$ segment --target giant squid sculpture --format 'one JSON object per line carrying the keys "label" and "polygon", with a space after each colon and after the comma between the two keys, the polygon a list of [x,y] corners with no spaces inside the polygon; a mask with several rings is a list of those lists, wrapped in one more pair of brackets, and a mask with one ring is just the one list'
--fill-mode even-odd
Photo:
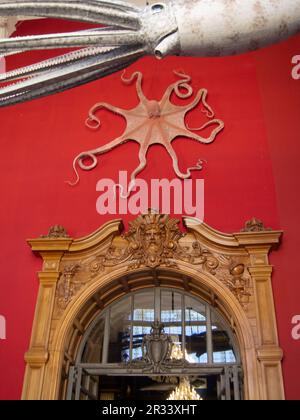
{"label": "giant squid sculpture", "polygon": [[[168,55],[197,56],[210,56],[231,55],[249,51],[283,40],[300,31],[300,0],[172,0],[140,8],[123,1],[115,0],[46,0],[42,1],[32,0],[0,0],[0,16],[21,15],[70,19],[99,25],[99,28],[69,33],[19,37],[0,40],[0,57],[31,50],[42,49],[77,48],[73,52],[5,73],[0,76],[0,82],[6,82],[4,87],[0,88],[0,106],[6,106],[56,93],[103,77],[126,67],[143,56],[150,55],[162,58]],[[17,80],[17,83],[6,83]]]}

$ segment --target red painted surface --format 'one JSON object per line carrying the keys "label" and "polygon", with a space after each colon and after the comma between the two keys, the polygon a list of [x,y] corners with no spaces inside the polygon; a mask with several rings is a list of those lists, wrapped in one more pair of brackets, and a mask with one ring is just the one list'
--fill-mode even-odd
{"label": "red painted surface", "polygon": [[299,220],[300,208],[300,180],[299,171],[300,149],[299,143],[300,129],[299,111],[300,107],[300,80],[294,80],[291,76],[291,58],[300,53],[299,44],[299,36],[278,46],[256,53],[255,57],[262,100],[271,160],[272,160],[280,227],[285,231],[282,245],[279,251],[272,255],[272,262],[276,268],[273,280],[276,307],[280,341],[285,353],[284,364],[284,373],[286,394],[289,399],[300,399],[300,341],[292,340],[290,324],[293,317],[300,314],[300,288],[298,268],[298,258],[300,226]]}
{"label": "red painted surface", "polygon": [[[298,54],[296,38],[281,45],[259,52],[232,58],[210,59],[170,58],[162,61],[146,58],[133,65],[127,73],[138,70],[144,73],[144,90],[147,97],[159,100],[166,89],[175,79],[172,70],[181,69],[192,76],[195,91],[205,86],[209,92],[209,103],[226,125],[225,130],[212,145],[206,146],[191,140],[178,139],[174,142],[182,170],[195,164],[198,158],[206,159],[208,163],[203,172],[193,173],[193,178],[205,178],[205,222],[219,230],[227,232],[239,231],[247,220],[254,216],[262,219],[269,226],[286,230],[283,245],[272,259],[276,267],[274,282],[277,314],[279,325],[280,343],[285,352],[284,372],[287,398],[298,398],[300,368],[299,351],[300,343],[291,340],[291,317],[300,312],[298,300],[300,289],[295,266],[297,259],[295,247],[300,228],[297,218],[299,213],[298,139],[299,123],[300,82],[291,79],[291,56]],[[124,127],[123,119],[103,112],[101,131],[91,133],[84,125],[88,110],[97,102],[105,101],[123,108],[130,108],[137,104],[135,87],[122,85],[119,73],[107,78],[73,90],[36,101],[0,110],[2,157],[0,167],[0,194],[2,201],[0,209],[1,231],[2,236],[0,313],[7,318],[7,341],[0,341],[0,399],[20,399],[24,370],[23,354],[28,348],[38,285],[36,273],[41,267],[40,260],[33,255],[26,243],[27,238],[36,237],[48,231],[49,226],[60,224],[65,226],[71,236],[78,237],[90,233],[112,217],[96,214],[96,182],[103,177],[118,180],[118,170],[132,171],[138,165],[138,145],[129,143],[101,157],[97,168],[90,172],[81,172],[81,183],[73,189],[63,181],[73,179],[72,160],[79,153],[105,143],[121,134]],[[155,146],[148,152],[148,165],[140,177],[148,182],[153,178],[175,178],[171,160],[163,148]],[[24,22],[18,29],[18,34],[73,29],[75,24],[56,21]],[[30,62],[45,56],[40,51],[26,56],[18,56],[9,62],[10,67]],[[187,118],[191,126],[198,126],[203,113],[195,111]],[[125,216],[126,222],[134,217]]]}

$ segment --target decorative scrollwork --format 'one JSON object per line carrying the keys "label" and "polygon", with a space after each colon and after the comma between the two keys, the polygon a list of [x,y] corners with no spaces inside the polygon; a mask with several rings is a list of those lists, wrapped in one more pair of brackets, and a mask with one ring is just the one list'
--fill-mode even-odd
{"label": "decorative scrollwork", "polygon": [[71,300],[80,288],[82,284],[74,282],[74,277],[79,271],[81,267],[79,264],[72,264],[65,267],[61,275],[60,279],[58,283],[57,292],[57,304],[60,309],[65,309]]}
{"label": "decorative scrollwork", "polygon": [[189,362],[183,359],[176,359],[172,358],[172,354],[173,344],[171,336],[164,333],[164,325],[157,320],[152,324],[152,328],[150,334],[144,336],[142,344],[142,356],[141,358],[125,364],[126,368],[130,371],[134,369],[141,369],[146,373],[152,373],[156,374],[165,373],[175,367],[179,368],[183,368],[189,365]]}
{"label": "decorative scrollwork", "polygon": [[[105,252],[95,256],[84,262],[69,264],[64,267],[57,287],[57,305],[60,310],[64,310],[75,295],[84,285],[103,272],[125,263],[128,271],[145,268],[155,269],[159,267],[178,268],[179,261],[200,267],[204,271],[214,276],[226,286],[234,295],[244,308],[249,303],[251,294],[250,280],[246,270],[246,266],[243,259],[231,257],[213,252],[205,247],[192,235],[187,236],[179,228],[179,220],[149,210],[147,214],[141,215],[129,224],[129,231],[113,240]],[[51,234],[56,235],[65,233],[59,225],[53,229]]]}
{"label": "decorative scrollwork", "polygon": [[176,261],[185,261],[191,264],[198,265],[202,265],[203,269],[211,274],[215,274],[220,262],[209,250],[202,248],[199,242],[195,240],[190,247],[184,247],[180,244],[180,240],[186,235],[178,229],[179,220],[171,218],[167,215],[156,214],[149,210],[148,214],[142,215],[129,224],[130,227],[128,232],[122,236],[124,242],[121,248],[111,245],[105,255],[97,256],[90,264],[89,269],[92,277],[96,276],[107,267],[112,267],[119,264],[128,262],[128,270],[138,269],[142,267],[157,268],[158,266],[177,267]]}
{"label": "decorative scrollwork", "polygon": [[233,266],[232,266],[230,270],[231,279],[227,280],[227,285],[231,291],[236,297],[238,300],[243,306],[248,304],[251,294],[249,291],[248,279],[244,278],[243,276],[245,272],[245,265],[243,264],[238,264]]}

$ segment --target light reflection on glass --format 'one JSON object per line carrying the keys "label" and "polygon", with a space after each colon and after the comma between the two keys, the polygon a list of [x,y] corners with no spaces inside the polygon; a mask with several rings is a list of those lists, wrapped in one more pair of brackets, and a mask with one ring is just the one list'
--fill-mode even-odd
{"label": "light reflection on glass", "polygon": [[212,316],[212,329],[213,351],[213,363],[236,363],[236,359],[230,337],[225,327],[220,319],[213,313]]}
{"label": "light reflection on glass", "polygon": [[143,354],[142,353],[142,347],[143,337],[148,334],[150,334],[151,328],[152,327],[138,326],[133,326],[133,342],[132,355],[132,359],[135,360],[141,358]]}
{"label": "light reflection on glass", "polygon": [[136,321],[154,322],[155,318],[154,311],[154,291],[149,291],[151,292],[141,293],[134,296],[134,307],[133,320]]}
{"label": "light reflection on glass", "polygon": [[[109,319],[109,334],[108,363],[126,362],[142,358],[143,354],[142,348],[144,335],[150,335],[153,322],[160,317],[164,327],[164,333],[170,335],[173,343],[189,363],[207,364],[209,360],[217,364],[232,364],[237,362],[228,327],[221,317],[211,310],[211,318],[212,360],[208,355],[207,341],[211,337],[207,332],[207,305],[190,296],[185,295],[171,290],[161,290],[159,294],[152,289],[127,297],[111,307]],[[83,354],[83,360],[101,364],[105,315],[91,332]],[[95,345],[94,334],[99,341]],[[160,307],[160,313],[155,313]],[[155,298],[159,299],[159,302],[155,302]]]}
{"label": "light reflection on glass", "polygon": [[186,326],[185,330],[186,352],[186,359],[191,363],[197,363],[201,364],[208,363],[207,348],[207,336],[206,313],[206,306],[200,302],[193,298],[186,296],[185,299],[185,314]]}
{"label": "light reflection on glass", "polygon": [[165,323],[180,322],[182,321],[182,300],[180,294],[172,291],[162,291],[161,296],[161,322]]}

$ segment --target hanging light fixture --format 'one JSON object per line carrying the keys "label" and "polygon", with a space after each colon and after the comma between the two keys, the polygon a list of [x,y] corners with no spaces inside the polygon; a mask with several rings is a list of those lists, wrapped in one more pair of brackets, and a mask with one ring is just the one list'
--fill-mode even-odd
{"label": "hanging light fixture", "polygon": [[167,399],[168,400],[202,400],[202,399],[198,394],[195,389],[190,383],[189,378],[185,377],[181,379],[179,384],[176,388],[170,395]]}

